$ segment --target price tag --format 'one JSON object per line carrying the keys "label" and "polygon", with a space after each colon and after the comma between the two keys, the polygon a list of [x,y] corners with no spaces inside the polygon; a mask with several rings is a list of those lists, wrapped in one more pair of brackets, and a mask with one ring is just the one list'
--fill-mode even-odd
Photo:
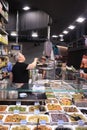
{"label": "price tag", "polygon": [[79,126],[83,126],[85,124],[83,120],[79,120],[78,123]]}
{"label": "price tag", "polygon": [[26,125],[27,123],[27,121],[25,120],[21,120],[20,123],[22,125]]}
{"label": "price tag", "polygon": [[37,115],[41,112],[38,110],[34,110],[34,114],[38,114]]}
{"label": "price tag", "polygon": [[64,123],[64,121],[62,120],[58,120],[58,125],[63,125]]}
{"label": "price tag", "polygon": [[17,101],[16,104],[17,106],[21,106],[21,101]]}
{"label": "price tag", "polygon": [[34,104],[35,106],[40,105],[39,102],[35,102]]}
{"label": "price tag", "polygon": [[0,120],[0,124],[3,124],[3,122],[4,121]]}
{"label": "price tag", "polygon": [[43,125],[47,124],[46,123],[46,120],[40,120],[40,124]]}
{"label": "price tag", "polygon": [[19,114],[21,112],[18,110],[14,110],[14,114]]}

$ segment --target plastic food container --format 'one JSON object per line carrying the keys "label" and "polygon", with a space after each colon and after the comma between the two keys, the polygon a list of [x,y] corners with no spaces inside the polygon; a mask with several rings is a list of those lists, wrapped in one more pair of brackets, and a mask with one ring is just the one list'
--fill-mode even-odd
{"label": "plastic food container", "polygon": [[70,122],[68,117],[64,114],[60,113],[52,113],[50,114],[51,120],[51,122],[54,123],[59,123],[57,122],[61,120],[65,123]]}
{"label": "plastic food container", "polygon": [[22,119],[23,120],[26,120],[27,119],[27,115],[23,114],[25,115],[21,114],[6,114],[3,119],[3,122],[6,123],[20,123]]}
{"label": "plastic food container", "polygon": [[50,103],[45,106],[47,106],[47,110],[50,111],[57,111],[60,110],[58,111],[62,110],[62,107],[58,104],[53,104],[55,103],[51,104]]}
{"label": "plastic food container", "polygon": [[27,106],[21,105],[20,106],[16,105],[10,105],[9,107],[8,105],[7,112],[10,113],[15,113],[13,114],[18,113],[27,113]]}
{"label": "plastic food container", "polygon": [[10,129],[11,130],[32,130],[30,125],[12,125]]}
{"label": "plastic food container", "polygon": [[50,119],[48,115],[40,114],[38,115],[37,113],[36,115],[32,114],[27,117],[27,122],[32,123],[30,124],[37,123],[37,122],[39,118],[39,122],[45,121],[45,123],[50,123]]}
{"label": "plastic food container", "polygon": [[6,113],[6,112],[8,105],[0,105],[0,113]]}
{"label": "plastic food container", "polygon": [[[39,125],[38,128],[38,130],[52,130],[52,126],[46,125]],[[37,130],[37,126],[33,126],[32,130]]]}

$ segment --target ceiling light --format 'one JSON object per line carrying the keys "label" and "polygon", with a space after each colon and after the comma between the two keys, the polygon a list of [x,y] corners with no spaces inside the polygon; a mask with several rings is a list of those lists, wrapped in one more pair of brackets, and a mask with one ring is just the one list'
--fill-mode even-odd
{"label": "ceiling light", "polygon": [[31,8],[29,6],[25,6],[24,8],[23,6],[23,10],[27,11],[28,10]]}
{"label": "ceiling light", "polygon": [[34,38],[38,37],[38,36],[37,32],[33,32],[32,35],[32,37],[36,37]]}
{"label": "ceiling light", "polygon": [[70,25],[68,28],[72,30],[76,27],[74,25]]}
{"label": "ceiling light", "polygon": [[12,31],[10,35],[13,36],[17,36],[17,32],[16,31]]}
{"label": "ceiling light", "polygon": [[57,38],[59,36],[55,35],[52,35],[53,38]]}
{"label": "ceiling light", "polygon": [[59,37],[63,37],[65,35],[61,34],[60,33]]}
{"label": "ceiling light", "polygon": [[81,23],[85,20],[85,18],[81,17],[80,17],[75,21]]}
{"label": "ceiling light", "polygon": [[64,34],[68,34],[68,31],[64,30],[66,31],[63,31]]}
{"label": "ceiling light", "polygon": [[64,38],[62,37],[61,36],[60,41],[64,41]]}

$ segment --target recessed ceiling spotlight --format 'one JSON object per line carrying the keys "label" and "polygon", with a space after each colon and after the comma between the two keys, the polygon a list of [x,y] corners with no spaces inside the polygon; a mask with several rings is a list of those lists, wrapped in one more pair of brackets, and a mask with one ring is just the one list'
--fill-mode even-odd
{"label": "recessed ceiling spotlight", "polygon": [[68,34],[68,31],[64,30],[66,31],[63,31],[64,34]]}
{"label": "recessed ceiling spotlight", "polygon": [[38,33],[36,32],[32,32],[32,37],[36,38],[37,36],[38,38]]}
{"label": "recessed ceiling spotlight", "polygon": [[77,18],[76,22],[82,23],[83,21],[84,23],[85,18],[84,17],[81,17]]}
{"label": "recessed ceiling spotlight", "polygon": [[23,6],[23,10],[27,11],[28,10],[31,8],[29,6],[25,6],[24,8]]}
{"label": "recessed ceiling spotlight", "polygon": [[52,35],[53,38],[57,38],[59,36],[55,35]]}
{"label": "recessed ceiling spotlight", "polygon": [[74,25],[70,25],[68,28],[72,30],[76,27]]}
{"label": "recessed ceiling spotlight", "polygon": [[59,37],[63,37],[65,35],[61,34],[60,33]]}
{"label": "recessed ceiling spotlight", "polygon": [[17,36],[17,32],[16,31],[12,31],[10,35],[14,37]]}

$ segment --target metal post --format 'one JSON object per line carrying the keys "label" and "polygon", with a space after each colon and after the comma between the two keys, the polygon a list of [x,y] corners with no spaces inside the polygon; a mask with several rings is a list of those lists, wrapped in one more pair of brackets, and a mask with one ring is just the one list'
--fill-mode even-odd
{"label": "metal post", "polygon": [[50,28],[51,22],[50,24],[51,20],[49,15],[48,17],[48,26],[47,29],[48,33],[47,37],[49,41],[50,39],[50,32],[51,32]]}
{"label": "metal post", "polygon": [[19,25],[18,27],[19,23],[19,12],[17,10],[16,22],[16,32],[17,34],[16,39],[16,43],[18,43],[18,37]]}

